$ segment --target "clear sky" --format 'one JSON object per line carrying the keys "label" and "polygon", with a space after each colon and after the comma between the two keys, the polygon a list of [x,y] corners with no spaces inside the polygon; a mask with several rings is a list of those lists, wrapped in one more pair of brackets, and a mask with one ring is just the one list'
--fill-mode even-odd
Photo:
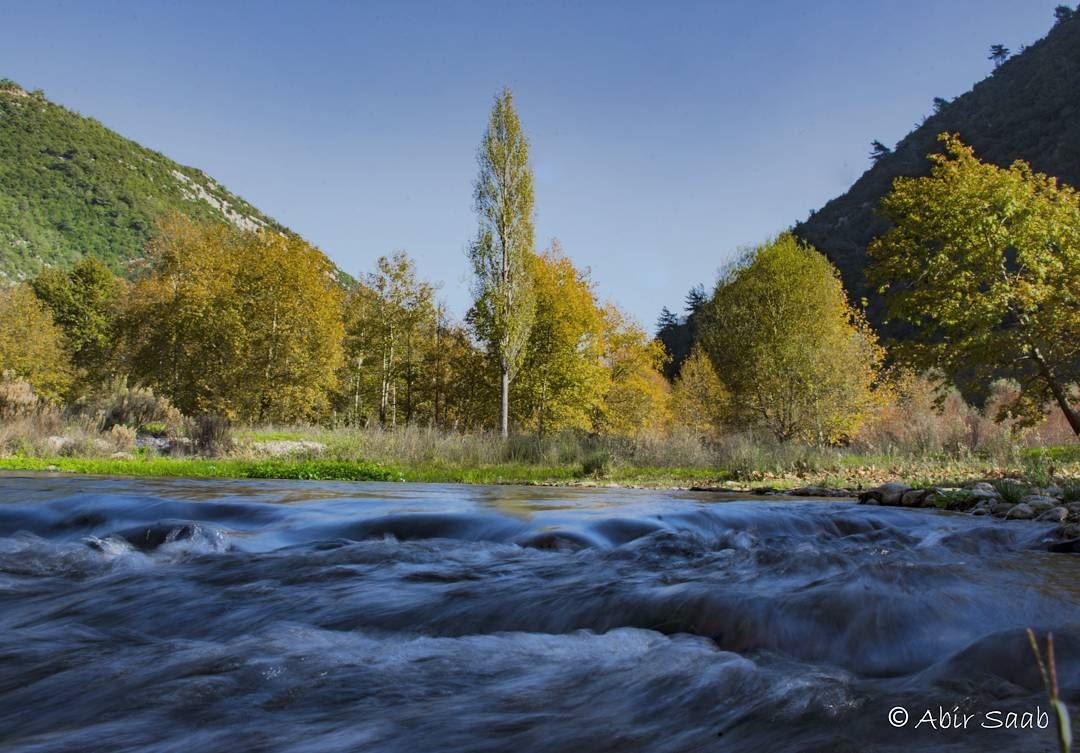
{"label": "clear sky", "polygon": [[1046,34],[1059,0],[718,0],[707,2],[497,2],[305,2],[0,0],[0,73],[185,164],[198,167],[325,250],[345,270],[358,276],[379,256],[403,248],[416,258],[423,276],[443,283],[443,294],[456,314],[463,315],[469,300],[465,249],[476,228],[471,203],[476,151],[495,91],[510,85],[531,142],[536,176],[537,242],[542,248],[555,236],[577,264],[590,267],[602,298],[615,300],[650,328],[663,304],[678,309],[689,286],[713,282],[717,269],[739,250],[787,227],[844,190],[867,168],[870,140],[894,144],[930,109],[933,96],[957,96],[991,71],[986,50],[996,42],[1015,49]]}

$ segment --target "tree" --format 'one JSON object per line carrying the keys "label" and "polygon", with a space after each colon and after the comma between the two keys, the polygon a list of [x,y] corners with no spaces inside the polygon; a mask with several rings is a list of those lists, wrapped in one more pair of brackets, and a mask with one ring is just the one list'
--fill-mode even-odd
{"label": "tree", "polygon": [[184,413],[222,413],[232,418],[262,422],[312,420],[326,414],[342,355],[342,295],[328,258],[301,239],[270,231],[244,232],[222,225],[201,226],[175,214],[162,222],[152,251],[152,272],[135,285],[124,319],[126,363],[134,376],[170,398]]}
{"label": "tree", "polygon": [[520,365],[534,316],[535,304],[529,278],[529,259],[534,250],[533,211],[533,176],[528,153],[528,143],[515,110],[510,89],[505,89],[496,98],[478,154],[479,172],[475,185],[474,200],[479,222],[478,236],[468,250],[475,277],[475,303],[470,313],[470,321],[480,339],[486,343],[489,356],[497,364],[500,374],[501,396],[500,424],[502,436],[509,436],[509,386]]}
{"label": "tree", "polygon": [[875,397],[873,388],[883,353],[862,314],[849,304],[837,271],[823,255],[786,233],[747,254],[720,279],[712,297],[702,334],[704,347],[731,398],[731,422],[740,427],[764,427],[780,441],[798,439],[823,444],[840,442],[854,434],[873,406]]}
{"label": "tree", "polygon": [[1011,54],[1008,48],[1000,44],[996,44],[991,46],[988,59],[994,62],[995,68],[999,66],[1007,60]]}
{"label": "tree", "polygon": [[1074,431],[1080,436],[1080,416],[1070,402],[1070,388],[1080,380],[1080,198],[1076,191],[1018,161],[1006,169],[982,162],[956,135],[941,134],[946,153],[930,155],[931,173],[924,178],[898,178],[880,208],[894,226],[870,244],[871,278],[887,294],[889,316],[916,324],[916,339],[899,354],[920,370],[932,367],[971,390],[982,390],[997,377],[1013,377],[1021,384],[1020,396],[1007,407],[1009,412],[1031,424],[1043,416],[1045,404],[1053,399],[1061,407]]}
{"label": "tree", "polygon": [[885,157],[892,153],[890,148],[886,146],[881,142],[877,140],[873,140],[871,146],[870,158],[876,163]]}
{"label": "tree", "polygon": [[947,107],[949,103],[946,99],[939,97],[933,97],[933,108],[935,114],[939,114]]}
{"label": "tree", "polygon": [[352,415],[355,419],[361,415],[361,396],[365,372],[375,376],[375,390],[380,424],[385,427],[397,426],[398,387],[402,386],[403,418],[407,425],[413,421],[420,358],[423,351],[425,338],[435,336],[434,286],[417,278],[415,262],[402,250],[377,259],[375,271],[366,275],[363,283],[355,287],[346,301],[346,355],[353,395]]}
{"label": "tree", "polygon": [[594,428],[597,432],[619,436],[636,436],[646,432],[666,429],[670,419],[670,388],[662,372],[666,357],[663,347],[654,339],[650,339],[643,329],[614,305],[609,304],[602,309],[604,332],[603,362],[608,372],[608,387],[599,410],[594,419]]}
{"label": "tree", "polygon": [[671,402],[673,418],[676,425],[703,436],[713,436],[721,430],[729,396],[702,346],[696,346],[684,363],[672,388]]}
{"label": "tree", "polygon": [[62,328],[71,359],[83,386],[90,388],[104,383],[113,377],[113,352],[116,339],[115,323],[119,299],[124,289],[124,283],[112,273],[106,265],[97,258],[87,256],[70,272],[55,268],[47,268],[31,283],[35,294],[50,310],[56,323]]}
{"label": "tree", "polygon": [[72,370],[64,347],[63,332],[54,322],[50,311],[26,284],[0,289],[0,377],[5,381],[27,382],[38,396],[48,402],[60,402],[71,382]]}
{"label": "tree", "polygon": [[1054,13],[1055,17],[1055,24],[1059,24],[1070,20],[1074,18],[1076,14],[1076,11],[1068,6],[1064,5],[1058,5],[1055,9]]}
{"label": "tree", "polygon": [[602,362],[604,333],[603,320],[587,272],[578,271],[555,240],[548,252],[532,257],[530,277],[534,287],[536,311],[524,358],[513,392],[515,405],[519,406],[525,425],[541,434],[570,428],[588,430],[595,412],[600,406],[607,387],[608,374]]}

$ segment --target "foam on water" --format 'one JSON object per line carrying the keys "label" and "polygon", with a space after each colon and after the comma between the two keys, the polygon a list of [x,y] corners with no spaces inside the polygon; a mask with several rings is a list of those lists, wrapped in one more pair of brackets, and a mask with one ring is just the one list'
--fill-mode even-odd
{"label": "foam on water", "polygon": [[1026,710],[1041,701],[1041,683],[1022,629],[1055,630],[1063,692],[1072,703],[1080,701],[1080,557],[1045,552],[1049,524],[1000,522],[945,513],[862,507],[845,502],[735,501],[715,495],[641,491],[271,482],[140,481],[0,476],[0,747],[5,750],[202,751],[762,751],[1050,750],[1050,731],[1015,730],[930,732],[890,727],[885,716],[892,706]]}

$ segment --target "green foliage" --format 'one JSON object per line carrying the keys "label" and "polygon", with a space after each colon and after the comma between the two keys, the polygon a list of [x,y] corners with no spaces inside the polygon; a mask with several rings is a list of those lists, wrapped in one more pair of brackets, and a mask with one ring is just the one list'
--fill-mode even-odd
{"label": "green foliage", "polygon": [[1027,485],[1011,479],[1001,479],[991,483],[1003,501],[1014,504],[1018,503],[1023,497],[1030,493],[1030,489]]}
{"label": "green foliage", "polygon": [[85,257],[70,272],[55,268],[45,269],[31,284],[37,297],[51,310],[54,319],[64,332],[67,350],[83,387],[89,389],[107,382],[112,375],[114,348],[118,335],[115,326],[119,300],[125,285],[96,257]]}
{"label": "green foliage", "polygon": [[839,442],[854,434],[875,405],[874,384],[883,354],[865,320],[849,304],[835,269],[821,254],[797,241],[791,234],[785,234],[749,254],[717,283],[703,329],[703,344],[731,399],[730,421],[737,426],[766,428],[780,441],[797,439],[824,444]]}
{"label": "green foliage", "polygon": [[0,289],[0,380],[27,382],[35,393],[47,402],[59,402],[65,394],[71,382],[72,372],[70,362],[64,348],[63,333],[56,325],[49,310],[40,302],[29,287],[24,285]]}
{"label": "green foliage", "polygon": [[529,146],[513,103],[512,94],[507,87],[496,98],[478,155],[479,173],[475,184],[474,201],[479,223],[477,238],[470,247],[469,256],[474,272],[476,301],[468,317],[478,337],[486,344],[489,356],[500,372],[502,403],[500,424],[503,435],[508,436],[509,418],[509,386],[521,365],[535,313],[535,301],[529,276],[529,259],[534,252],[533,205],[533,175],[529,160]]}
{"label": "green foliage", "polygon": [[97,122],[21,90],[10,81],[0,87],[0,273],[16,279],[33,277],[46,267],[71,268],[83,257],[94,256],[119,275],[130,276],[138,269],[133,260],[141,259],[158,218],[170,212],[179,212],[198,221],[233,221],[285,231],[282,227],[196,169],[183,166],[114,133]]}
{"label": "green foliage", "polygon": [[438,315],[434,300],[434,286],[417,278],[415,262],[400,250],[390,257],[380,257],[376,262],[376,269],[351,290],[345,304],[345,365],[342,383],[346,390],[342,402],[349,420],[354,423],[362,421],[369,409],[376,409],[380,425],[391,428],[398,424],[400,403],[402,423],[409,424],[416,418],[427,391],[421,372],[424,362],[438,357],[430,352],[438,338]]}
{"label": "green foliage", "polygon": [[870,276],[887,296],[890,315],[915,325],[915,337],[899,355],[918,370],[934,368],[972,390],[983,389],[1001,375],[1017,379],[1021,388],[1017,398],[1003,408],[1001,417],[1014,417],[1027,424],[1042,419],[1048,401],[1055,399],[1080,435],[1080,418],[1070,404],[1068,386],[1080,381],[1080,262],[1080,195],[1019,161],[1006,170],[981,161],[955,135],[941,135],[947,153],[931,155],[931,175],[924,178],[899,178],[880,208],[894,226],[870,245]]}

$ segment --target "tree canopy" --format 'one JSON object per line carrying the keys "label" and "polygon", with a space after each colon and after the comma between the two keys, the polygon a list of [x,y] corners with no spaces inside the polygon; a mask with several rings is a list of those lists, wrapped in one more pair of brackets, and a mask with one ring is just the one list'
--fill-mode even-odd
{"label": "tree canopy", "polygon": [[974,391],[982,390],[998,376],[1011,376],[1021,383],[1021,395],[1007,410],[1032,422],[1042,415],[1046,403],[1054,399],[1066,413],[1074,430],[1080,435],[1080,418],[1071,404],[1070,390],[1080,379],[1080,198],[1075,190],[1033,170],[1021,160],[1005,169],[983,162],[956,135],[941,134],[946,153],[930,155],[931,174],[923,178],[898,178],[880,208],[893,227],[871,244],[871,277],[887,296],[889,315],[916,325],[916,338],[898,353],[918,368],[934,367]]}
{"label": "tree canopy", "polygon": [[55,323],[49,310],[26,284],[0,289],[0,377],[6,381],[20,381],[28,383],[38,396],[48,402],[58,402],[64,397],[72,379],[72,369],[66,352],[62,330]]}
{"label": "tree canopy", "polygon": [[198,226],[180,215],[163,221],[152,251],[152,273],[135,284],[126,314],[127,366],[136,377],[171,398],[183,412],[193,414],[213,412],[244,420],[283,421],[319,418],[329,410],[328,393],[335,383],[342,356],[342,294],[326,256],[300,239],[273,232],[244,232],[222,225]]}
{"label": "tree canopy", "polygon": [[535,310],[535,301],[529,277],[530,258],[534,251],[533,208],[533,175],[529,160],[529,146],[514,105],[511,91],[507,87],[496,97],[478,154],[479,172],[475,185],[474,202],[479,222],[478,235],[468,250],[474,273],[476,301],[470,315],[476,333],[487,346],[489,356],[499,367],[501,391],[500,428],[505,437],[509,430],[509,386],[521,365]]}
{"label": "tree canopy", "polygon": [[786,233],[749,253],[720,279],[710,302],[702,342],[731,399],[730,421],[736,426],[766,428],[781,442],[797,438],[818,443],[834,443],[849,437],[866,417],[874,402],[874,383],[884,354],[861,313],[850,305],[836,270],[821,254]]}

